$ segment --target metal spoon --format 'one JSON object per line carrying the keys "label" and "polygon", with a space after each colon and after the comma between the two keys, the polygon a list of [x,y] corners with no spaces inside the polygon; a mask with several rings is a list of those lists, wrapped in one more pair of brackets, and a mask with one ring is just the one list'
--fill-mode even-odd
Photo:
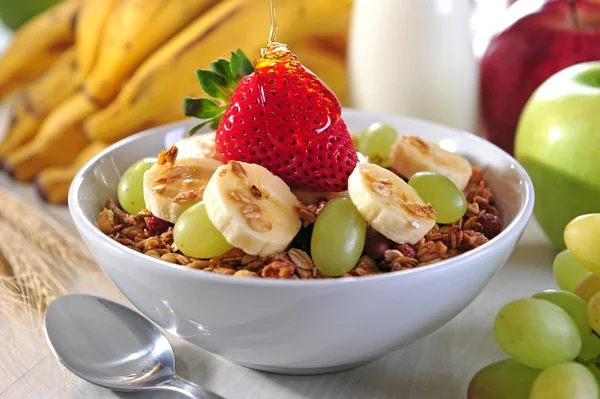
{"label": "metal spoon", "polygon": [[73,373],[93,384],[117,391],[139,391],[162,390],[174,391],[195,399],[225,399],[220,396],[180,377],[175,374],[175,355],[167,338],[146,318],[132,310],[114,302],[97,297],[86,295],[73,294],[60,297],[50,303],[44,314],[44,330],[48,344],[60,362]]}

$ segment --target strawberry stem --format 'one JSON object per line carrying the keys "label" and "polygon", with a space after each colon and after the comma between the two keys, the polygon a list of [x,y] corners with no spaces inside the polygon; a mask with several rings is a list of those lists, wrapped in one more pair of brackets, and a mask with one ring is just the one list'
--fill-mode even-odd
{"label": "strawberry stem", "polygon": [[229,61],[223,58],[213,62],[210,65],[210,70],[206,70],[198,69],[196,72],[199,83],[208,98],[201,98],[185,97],[183,103],[183,112],[185,116],[193,117],[204,121],[195,126],[189,131],[189,135],[192,135],[205,126],[209,124],[212,129],[217,129],[223,115],[229,104],[230,99],[239,81],[244,77],[254,72],[254,66],[240,48],[236,51],[231,53],[231,57]]}

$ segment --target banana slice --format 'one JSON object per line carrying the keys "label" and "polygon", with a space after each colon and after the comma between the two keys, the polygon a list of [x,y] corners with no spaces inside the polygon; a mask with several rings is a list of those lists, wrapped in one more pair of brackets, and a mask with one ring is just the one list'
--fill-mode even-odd
{"label": "banana slice", "polygon": [[348,181],[350,198],[360,213],[373,227],[377,231],[393,241],[400,244],[404,243],[415,244],[429,232],[436,222],[433,206],[424,202],[413,188],[391,171],[374,164],[358,163]]}
{"label": "banana slice", "polygon": [[470,179],[472,172],[472,166],[466,159],[458,154],[447,151],[433,143],[425,141],[416,136],[399,136],[391,149],[389,160],[391,168],[404,177],[408,179],[417,172],[426,171],[434,172],[448,177],[460,190],[464,190]]}
{"label": "banana slice", "polygon": [[198,134],[180,139],[174,144],[178,149],[180,158],[201,158],[214,159],[218,161],[220,160],[215,148],[215,132],[212,133]]}
{"label": "banana slice", "polygon": [[181,214],[192,205],[202,200],[204,189],[210,178],[221,163],[213,159],[193,158],[179,158],[177,147],[173,146],[168,150],[162,152],[157,163],[144,173],[143,189],[146,208],[157,217],[175,224]]}
{"label": "banana slice", "polygon": [[231,161],[227,164],[220,166],[207,184],[203,199],[209,219],[229,243],[249,254],[264,256],[285,250],[300,230],[301,222],[299,217],[300,203],[285,182],[260,165]]}

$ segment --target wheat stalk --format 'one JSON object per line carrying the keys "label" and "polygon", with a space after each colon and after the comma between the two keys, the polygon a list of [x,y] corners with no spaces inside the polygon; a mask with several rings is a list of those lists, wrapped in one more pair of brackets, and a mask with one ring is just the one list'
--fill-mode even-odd
{"label": "wheat stalk", "polygon": [[14,322],[24,315],[34,329],[39,329],[42,315],[47,305],[54,299],[67,293],[72,286],[75,271],[91,269],[93,259],[80,240],[50,216],[22,198],[3,189],[0,189],[0,261],[0,313],[7,319]]}
{"label": "wheat stalk", "polygon": [[10,224],[15,231],[19,231],[31,240],[31,242],[41,250],[49,253],[59,261],[73,269],[79,269],[84,265],[93,264],[94,260],[80,239],[76,237],[67,229],[46,213],[25,201],[20,197],[0,188],[0,219]]}
{"label": "wheat stalk", "polygon": [[20,232],[15,230],[5,221],[0,218],[0,251],[5,262],[10,268],[10,275],[3,276],[1,281],[3,289],[0,299],[2,312],[6,315],[8,309],[12,309],[16,306],[30,315],[34,313],[42,314],[47,304],[57,297],[68,292],[67,287],[72,283],[72,276],[53,256],[42,250],[32,247],[30,240]]}

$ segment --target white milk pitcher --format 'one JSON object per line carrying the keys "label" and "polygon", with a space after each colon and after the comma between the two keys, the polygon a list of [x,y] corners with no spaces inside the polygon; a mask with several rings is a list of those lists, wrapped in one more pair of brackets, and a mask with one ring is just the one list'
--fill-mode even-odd
{"label": "white milk pitcher", "polygon": [[349,42],[349,87],[352,106],[359,109],[397,114],[429,120],[472,132],[476,131],[478,88],[478,63],[474,55],[471,33],[472,0],[354,0],[354,5]]}

